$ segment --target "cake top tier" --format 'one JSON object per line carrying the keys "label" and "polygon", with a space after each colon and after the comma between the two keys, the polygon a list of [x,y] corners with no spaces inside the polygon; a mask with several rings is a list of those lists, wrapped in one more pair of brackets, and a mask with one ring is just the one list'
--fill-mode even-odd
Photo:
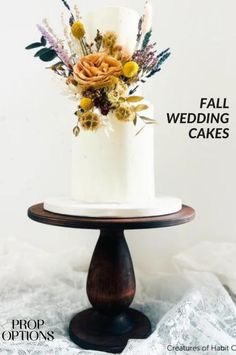
{"label": "cake top tier", "polygon": [[155,124],[157,120],[146,116],[148,107],[140,94],[139,87],[160,71],[163,64],[170,55],[169,48],[157,53],[156,42],[152,40],[152,8],[150,0],[146,0],[142,17],[134,10],[124,7],[118,7],[114,6],[97,9],[83,18],[78,6],[71,7],[68,0],[61,0],[67,10],[67,17],[68,23],[63,23],[63,30],[64,38],[58,38],[48,21],[44,20],[42,25],[37,25],[41,35],[40,40],[29,45],[26,49],[37,49],[35,56],[45,62],[54,61],[50,68],[57,75],[62,77],[68,90],[68,95],[72,96],[77,103],[75,115],[77,122],[72,132],[77,136],[84,131],[94,132],[105,128],[107,135],[112,129],[109,117],[114,117],[123,124],[130,122],[136,126],[139,121],[145,126],[149,124]]}

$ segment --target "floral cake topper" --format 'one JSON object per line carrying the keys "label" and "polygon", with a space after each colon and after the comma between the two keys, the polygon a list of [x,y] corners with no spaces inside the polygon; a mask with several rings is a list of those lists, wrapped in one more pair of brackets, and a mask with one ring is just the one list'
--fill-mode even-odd
{"label": "floral cake topper", "polygon": [[78,7],[76,5],[73,12],[66,0],[61,0],[69,13],[68,26],[63,19],[64,39],[59,39],[50,26],[47,20],[43,20],[43,25],[36,25],[41,34],[41,41],[28,45],[26,49],[37,49],[35,56],[45,62],[54,61],[50,68],[55,74],[63,78],[67,88],[77,102],[76,117],[77,123],[73,130],[74,135],[78,136],[82,130],[95,131],[103,127],[109,127],[109,112],[113,113],[117,120],[125,122],[133,122],[134,126],[140,118],[145,125],[157,123],[153,118],[146,117],[143,113],[148,107],[143,101],[143,97],[135,95],[139,85],[160,71],[162,65],[170,55],[169,48],[157,54],[156,43],[151,43],[152,31],[152,8],[150,2],[146,0],[144,15],[140,17],[137,33],[136,47],[133,53],[129,53],[118,42],[118,34],[109,30],[102,34],[98,28],[93,42],[89,43],[86,38],[86,29],[82,21]]}

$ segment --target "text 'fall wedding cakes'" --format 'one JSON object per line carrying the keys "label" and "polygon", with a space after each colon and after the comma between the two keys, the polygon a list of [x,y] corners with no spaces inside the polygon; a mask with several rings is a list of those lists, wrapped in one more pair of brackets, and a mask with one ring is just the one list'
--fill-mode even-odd
{"label": "text 'fall wedding cakes'", "polygon": [[51,68],[54,73],[62,78],[70,96],[75,100],[75,114],[76,124],[73,130],[71,180],[70,196],[50,198],[44,202],[44,208],[50,212],[91,217],[138,217],[169,214],[182,210],[182,201],[177,198],[156,197],[155,190],[154,155],[154,126],[156,122],[153,111],[153,105],[144,99],[141,86],[148,80],[160,71],[163,64],[171,54],[169,49],[159,52],[152,40],[152,5],[147,1],[145,5],[144,14],[140,17],[136,11],[123,7],[109,7],[99,9],[82,18],[78,7],[71,8],[65,0],[62,1],[68,11],[68,20],[63,20],[64,39],[59,39],[46,19],[38,28],[41,34],[40,41],[29,45],[26,49],[37,49],[36,56],[44,62],[52,62]]}

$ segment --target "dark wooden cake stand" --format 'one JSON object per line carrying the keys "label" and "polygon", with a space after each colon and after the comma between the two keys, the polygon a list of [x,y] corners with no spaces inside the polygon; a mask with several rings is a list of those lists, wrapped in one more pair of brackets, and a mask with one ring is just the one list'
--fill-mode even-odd
{"label": "dark wooden cake stand", "polygon": [[43,209],[43,204],[38,204],[28,209],[28,217],[35,221],[46,224],[64,227],[87,229],[96,229],[100,230],[100,235],[91,262],[88,274],[87,283],[87,294],[90,302],[93,308],[81,312],[72,319],[69,328],[69,335],[73,342],[86,349],[90,349],[115,353],[120,353],[125,347],[129,339],[140,339],[147,338],[151,333],[151,325],[149,319],[142,313],[129,307],[134,298],[136,288],[135,281],[135,276],[131,256],[124,235],[124,230],[170,227],[187,223],[194,219],[195,213],[191,207],[184,206],[180,212],[168,215],[139,218],[94,218],[67,216],[48,212]]}

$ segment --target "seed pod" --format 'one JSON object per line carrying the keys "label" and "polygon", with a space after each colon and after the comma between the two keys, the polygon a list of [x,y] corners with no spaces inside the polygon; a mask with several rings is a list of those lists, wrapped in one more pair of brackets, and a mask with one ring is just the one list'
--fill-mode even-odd
{"label": "seed pod", "polygon": [[73,130],[73,134],[75,135],[76,138],[80,133],[80,128],[77,126],[75,126]]}

